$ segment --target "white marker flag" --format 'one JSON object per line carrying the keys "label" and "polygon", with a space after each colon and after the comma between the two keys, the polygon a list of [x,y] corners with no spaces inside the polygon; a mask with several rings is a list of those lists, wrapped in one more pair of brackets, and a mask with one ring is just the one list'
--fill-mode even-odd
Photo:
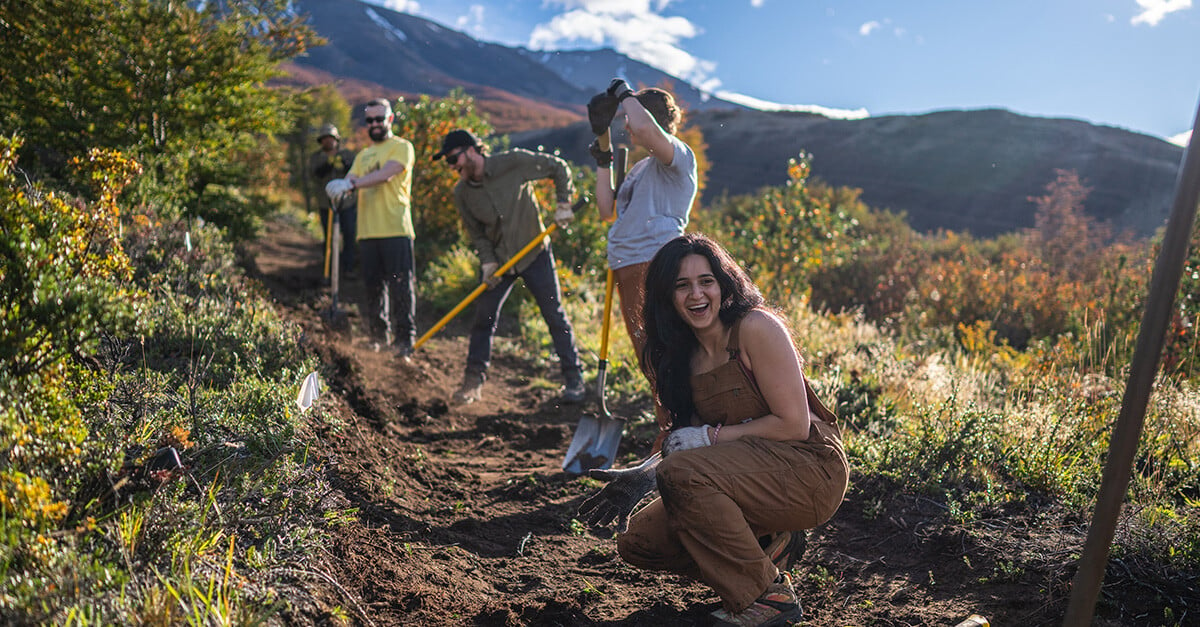
{"label": "white marker flag", "polygon": [[317,372],[313,371],[304,379],[296,401],[297,404],[302,411],[309,409],[321,392],[321,388]]}

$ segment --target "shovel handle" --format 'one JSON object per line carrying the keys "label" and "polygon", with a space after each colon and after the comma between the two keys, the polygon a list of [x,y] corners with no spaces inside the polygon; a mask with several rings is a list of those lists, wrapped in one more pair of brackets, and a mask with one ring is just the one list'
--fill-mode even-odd
{"label": "shovel handle", "polygon": [[[609,266],[606,276],[605,299],[600,354],[599,359],[601,363],[606,365],[607,361],[608,346],[614,287],[614,272]],[[616,179],[614,189],[614,195],[624,181],[628,148],[622,147],[615,152],[614,167],[616,171]],[[602,140],[607,137],[607,133],[601,136]]]}
{"label": "shovel handle", "polygon": [[[432,327],[414,343],[414,350],[421,347],[428,339],[443,327],[489,287],[486,278],[462,301]],[[542,239],[557,229],[557,223],[551,223],[509,260],[498,268],[490,278],[500,278],[530,251],[541,243]],[[588,196],[581,196],[572,207],[573,212],[578,213],[587,206]]]}
{"label": "shovel handle", "polygon": [[607,361],[608,348],[614,287],[614,277],[613,270],[609,268],[606,274],[605,301],[604,306],[601,343],[599,359],[603,362]]}
{"label": "shovel handle", "polygon": [[330,278],[331,249],[331,244],[333,237],[332,229],[334,217],[332,208],[325,212],[327,214],[325,231],[326,239],[325,243],[324,278]]}

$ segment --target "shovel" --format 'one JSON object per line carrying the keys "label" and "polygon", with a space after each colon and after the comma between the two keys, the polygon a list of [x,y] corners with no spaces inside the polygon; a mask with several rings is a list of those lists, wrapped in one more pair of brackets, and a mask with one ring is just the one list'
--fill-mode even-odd
{"label": "shovel", "polygon": [[327,230],[329,234],[326,249],[326,276],[330,278],[331,292],[331,306],[325,313],[325,318],[327,322],[336,327],[345,324],[347,319],[345,312],[339,310],[340,253],[340,244],[341,234],[337,211],[338,207],[331,208]]}
{"label": "shovel", "polygon": [[[480,295],[490,287],[486,279],[491,277],[486,278],[465,298],[414,343],[414,350],[418,349],[429,339],[440,330]],[[557,229],[557,223],[552,223],[532,239],[529,243],[495,271],[492,277],[500,278],[510,269],[541,242],[543,238]],[[581,196],[570,209],[577,214],[587,206],[588,196]]]}
{"label": "shovel", "polygon": [[[581,415],[575,434],[564,457],[563,471],[573,474],[583,474],[592,469],[607,469],[613,464],[625,426],[625,419],[613,417],[606,406],[605,394],[608,342],[609,337],[614,286],[613,270],[609,268],[606,274],[605,298],[600,353],[598,362],[597,391],[600,412],[600,416]],[[614,196],[624,179],[627,154],[627,148],[621,148],[615,153],[614,166],[617,172]]]}

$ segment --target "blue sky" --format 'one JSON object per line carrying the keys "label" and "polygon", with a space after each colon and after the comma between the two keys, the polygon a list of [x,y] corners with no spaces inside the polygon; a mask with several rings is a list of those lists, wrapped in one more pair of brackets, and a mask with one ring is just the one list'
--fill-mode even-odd
{"label": "blue sky", "polygon": [[846,117],[999,107],[1027,115],[1081,119],[1186,143],[1200,100],[1200,9],[1189,0],[854,0],[486,0],[367,0],[371,3],[418,15],[486,41],[541,50],[610,47],[719,95],[768,108],[810,109]]}

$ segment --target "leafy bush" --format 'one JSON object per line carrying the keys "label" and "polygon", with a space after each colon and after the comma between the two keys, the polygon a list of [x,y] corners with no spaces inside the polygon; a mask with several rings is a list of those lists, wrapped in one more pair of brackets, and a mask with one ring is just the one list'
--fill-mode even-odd
{"label": "leafy bush", "polygon": [[93,151],[87,160],[76,161],[84,180],[94,185],[97,200],[91,204],[57,195],[35,185],[27,185],[15,165],[21,139],[0,137],[0,256],[0,297],[6,305],[0,312],[0,442],[0,514],[1,526],[7,541],[0,549],[6,563],[35,570],[51,561],[49,532],[66,517],[70,504],[69,495],[88,447],[81,404],[98,400],[88,392],[100,383],[74,360],[97,346],[103,329],[130,328],[141,304],[138,293],[123,286],[131,271],[120,242],[116,196],[138,170],[138,165],[113,152]]}
{"label": "leafy bush", "polygon": [[809,154],[803,154],[789,161],[789,181],[784,187],[764,189],[759,195],[726,199],[714,206],[715,216],[698,216],[694,228],[714,236],[741,262],[769,299],[782,302],[809,294],[809,280],[815,270],[827,265],[836,265],[852,255],[855,245],[850,236],[857,224],[856,213],[862,210],[855,194],[841,193],[824,186],[811,186],[808,180],[811,169]]}
{"label": "leafy bush", "polygon": [[492,134],[491,124],[476,112],[473,98],[456,89],[445,98],[435,99],[423,94],[416,103],[398,102],[393,105],[395,116],[394,134],[413,142],[417,161],[414,165],[412,185],[412,208],[414,225],[418,232],[414,245],[418,263],[427,263],[449,250],[460,240],[465,240],[453,198],[453,188],[459,179],[457,173],[440,161],[431,161],[432,156],[441,149],[442,139],[446,133],[458,128],[468,129],[482,139]]}
{"label": "leafy bush", "polygon": [[[115,152],[95,151],[79,164],[94,201],[78,200],[25,183],[15,168],[18,139],[5,139],[0,168],[0,294],[8,305],[0,317],[3,367],[0,371],[0,563],[0,620],[7,623],[125,622],[132,617],[153,621],[260,620],[280,607],[267,588],[254,580],[271,581],[320,537],[318,501],[325,475],[301,455],[293,386],[316,365],[298,346],[299,330],[280,321],[263,293],[244,278],[222,230],[200,220],[165,219],[143,205],[133,215],[116,203],[138,167]],[[153,470],[148,463],[165,451],[175,451],[184,467]]]}

